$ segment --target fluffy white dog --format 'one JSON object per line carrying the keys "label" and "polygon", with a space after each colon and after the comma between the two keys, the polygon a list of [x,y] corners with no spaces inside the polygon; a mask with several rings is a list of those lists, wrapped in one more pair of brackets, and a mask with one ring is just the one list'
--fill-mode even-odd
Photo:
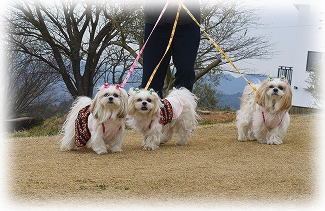
{"label": "fluffy white dog", "polygon": [[60,142],[60,149],[63,151],[72,150],[84,147],[92,148],[97,154],[103,154],[107,153],[107,147],[110,147],[111,152],[121,152],[123,135],[125,128],[125,119],[127,112],[127,106],[128,96],[126,91],[117,85],[112,85],[104,84],[99,90],[94,99],[92,100],[88,97],[80,97],[76,99],[68,115],[63,127],[64,136]]}
{"label": "fluffy white dog", "polygon": [[292,98],[292,94],[291,87],[285,79],[275,78],[277,79],[268,79],[256,86],[258,90],[255,92],[251,87],[247,86],[245,88],[241,99],[240,110],[237,111],[236,124],[238,131],[238,141],[256,140],[262,143],[279,145],[283,143],[283,138],[287,131],[290,121],[290,117],[288,112],[291,106]]}
{"label": "fluffy white dog", "polygon": [[129,95],[130,95],[128,104],[129,108],[128,114],[130,118],[128,122],[131,126],[143,135],[143,149],[148,150],[154,150],[158,148],[160,144],[165,143],[172,138],[173,133],[179,133],[179,138],[176,144],[179,145],[185,145],[197,124],[197,120],[198,116],[196,112],[197,98],[188,90],[184,88],[176,89],[175,87],[165,99],[160,99],[156,92],[152,90],[135,89],[130,88]]}

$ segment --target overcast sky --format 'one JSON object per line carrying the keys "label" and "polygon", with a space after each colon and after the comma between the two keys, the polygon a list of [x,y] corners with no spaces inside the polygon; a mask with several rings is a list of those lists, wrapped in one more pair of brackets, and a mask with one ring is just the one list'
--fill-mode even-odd
{"label": "overcast sky", "polygon": [[244,62],[238,63],[239,67],[248,72],[261,73],[265,73],[271,76],[277,76],[277,69],[280,65],[293,67],[293,85],[298,84],[304,84],[307,76],[305,71],[307,55],[308,51],[324,51],[324,43],[321,37],[324,33],[325,21],[320,16],[322,12],[320,9],[321,0],[303,0],[271,0],[241,0],[242,4],[247,6],[249,8],[255,9],[257,15],[261,18],[260,23],[264,25],[250,32],[266,36],[270,42],[274,44],[272,47],[276,54],[271,59],[265,60],[248,60]]}

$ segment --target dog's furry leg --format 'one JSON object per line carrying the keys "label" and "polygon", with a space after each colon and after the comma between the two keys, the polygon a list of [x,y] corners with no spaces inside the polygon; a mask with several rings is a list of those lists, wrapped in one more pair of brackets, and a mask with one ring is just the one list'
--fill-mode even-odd
{"label": "dog's furry leg", "polygon": [[176,145],[180,146],[185,145],[187,144],[188,140],[191,135],[192,130],[187,129],[183,128],[182,127],[179,131],[179,138],[177,142],[176,141]]}
{"label": "dog's furry leg", "polygon": [[279,145],[283,143],[281,137],[277,134],[279,134],[279,128],[277,128],[279,127],[275,128],[268,132],[266,136],[266,144],[273,145]]}
{"label": "dog's furry leg", "polygon": [[166,129],[163,133],[161,137],[160,144],[165,144],[167,142],[172,138],[173,134],[173,129],[171,128],[167,128],[169,129]]}
{"label": "dog's furry leg", "polygon": [[107,148],[103,139],[102,134],[101,132],[96,132],[93,138],[92,136],[89,142],[91,146],[91,147],[96,153],[100,155],[102,154],[106,154],[107,152]]}
{"label": "dog's furry leg", "polygon": [[288,114],[287,117],[282,121],[286,121],[286,123],[279,126],[269,131],[266,136],[266,144],[275,145],[279,145],[283,143],[283,139],[287,131],[290,119]]}
{"label": "dog's furry leg", "polygon": [[237,127],[238,129],[238,141],[247,141],[247,134],[246,136],[247,132],[247,127],[246,127],[242,125],[241,125]]}
{"label": "dog's furry leg", "polygon": [[256,139],[252,130],[253,129],[249,129],[248,132],[248,137],[247,135],[248,140],[252,141],[255,140],[256,140]]}
{"label": "dog's furry leg", "polygon": [[244,115],[243,114],[243,113],[239,111],[237,112],[236,121],[237,119],[236,124],[238,136],[238,141],[247,141],[249,138],[249,130],[250,130],[248,118]]}
{"label": "dog's furry leg", "polygon": [[154,150],[158,148],[159,148],[160,138],[159,136],[155,135],[151,135],[149,136],[145,136],[143,142],[143,149],[146,150]]}
{"label": "dog's furry leg", "polygon": [[116,152],[122,152],[122,145],[124,133],[124,129],[121,129],[118,133],[117,135],[116,133],[115,139],[111,142],[109,144],[111,152],[115,153]]}

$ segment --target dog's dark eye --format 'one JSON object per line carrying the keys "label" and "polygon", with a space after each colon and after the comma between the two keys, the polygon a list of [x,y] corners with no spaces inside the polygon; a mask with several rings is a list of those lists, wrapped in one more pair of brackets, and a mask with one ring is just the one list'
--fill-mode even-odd
{"label": "dog's dark eye", "polygon": [[118,94],[114,93],[113,96],[117,98],[118,96]]}
{"label": "dog's dark eye", "polygon": [[141,102],[142,100],[143,99],[139,98],[138,97],[137,102]]}
{"label": "dog's dark eye", "polygon": [[274,86],[272,85],[270,85],[269,88],[274,88]]}
{"label": "dog's dark eye", "polygon": [[147,101],[148,102],[150,103],[152,100],[148,98]]}
{"label": "dog's dark eye", "polygon": [[107,93],[103,95],[105,96],[103,97],[108,97],[110,95]]}
{"label": "dog's dark eye", "polygon": [[281,86],[279,86],[277,87],[281,90],[285,89]]}

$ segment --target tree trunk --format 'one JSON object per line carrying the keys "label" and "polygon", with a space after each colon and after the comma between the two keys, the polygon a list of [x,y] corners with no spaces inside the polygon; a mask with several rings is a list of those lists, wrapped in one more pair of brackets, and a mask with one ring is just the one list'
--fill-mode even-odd
{"label": "tree trunk", "polygon": [[87,77],[86,76],[88,75],[83,75],[85,76],[82,76],[76,85],[77,85],[77,95],[73,96],[74,99],[78,97],[79,96],[86,96],[92,98],[93,94],[93,90],[94,86],[92,83],[92,82],[91,78]]}

